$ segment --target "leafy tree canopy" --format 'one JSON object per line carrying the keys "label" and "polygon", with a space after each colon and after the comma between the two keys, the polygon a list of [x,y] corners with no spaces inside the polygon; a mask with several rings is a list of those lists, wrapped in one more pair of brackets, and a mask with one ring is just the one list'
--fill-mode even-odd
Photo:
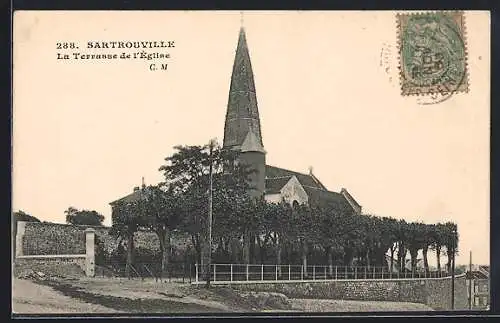
{"label": "leafy tree canopy", "polygon": [[95,210],[89,211],[91,210],[79,210],[73,207],[70,207],[65,211],[66,221],[68,224],[79,225],[89,225],[102,226],[102,222],[104,221],[104,216],[96,211]]}
{"label": "leafy tree canopy", "polygon": [[41,222],[39,219],[21,210],[17,210],[19,211],[14,212],[14,221],[18,221],[35,222]]}

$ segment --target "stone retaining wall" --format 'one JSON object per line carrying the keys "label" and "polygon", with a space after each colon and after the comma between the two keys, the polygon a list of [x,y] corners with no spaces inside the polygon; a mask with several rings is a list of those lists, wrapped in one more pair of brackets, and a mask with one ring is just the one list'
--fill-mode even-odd
{"label": "stone retaining wall", "polygon": [[[291,298],[341,299],[350,300],[410,302],[426,304],[436,310],[451,310],[451,278],[447,278],[431,279],[410,279],[388,280],[342,280],[334,281],[302,282],[264,283],[232,283],[230,286],[236,289],[247,291],[262,291],[282,293]],[[465,275],[460,275],[455,278],[455,309],[467,309],[467,292]]]}
{"label": "stone retaining wall", "polygon": [[53,275],[67,277],[81,277],[86,275],[86,260],[85,256],[81,257],[70,256],[66,257],[39,258],[37,257],[21,257],[23,256],[17,258],[15,262],[14,273],[16,277],[26,271],[31,270],[37,272],[41,272],[47,275]]}

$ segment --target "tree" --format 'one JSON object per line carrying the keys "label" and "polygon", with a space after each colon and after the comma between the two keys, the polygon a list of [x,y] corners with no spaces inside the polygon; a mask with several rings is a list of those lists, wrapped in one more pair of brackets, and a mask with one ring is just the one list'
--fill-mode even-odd
{"label": "tree", "polygon": [[369,215],[361,215],[360,217],[361,227],[363,231],[363,235],[362,242],[360,250],[360,256],[365,259],[365,265],[370,268],[372,254],[373,254],[380,248],[381,238],[381,232],[379,218]]}
{"label": "tree", "polygon": [[402,273],[405,269],[406,255],[407,254],[406,241],[408,241],[408,223],[404,220],[399,220],[397,225],[398,249],[398,254],[397,261],[398,271]]}
{"label": "tree", "polygon": [[426,234],[425,230],[426,228],[425,224],[421,223],[407,223],[407,233],[406,237],[407,239],[406,244],[408,249],[410,253],[411,261],[411,269],[413,276],[416,270],[417,260],[418,251],[423,248],[426,242]]}
{"label": "tree", "polygon": [[363,240],[365,235],[363,222],[362,222],[364,218],[361,216],[349,216],[345,218],[344,227],[344,265],[349,266],[353,266],[354,259],[356,252],[360,250],[363,246]]}
{"label": "tree", "polygon": [[178,196],[171,190],[166,192],[157,186],[150,186],[143,188],[144,198],[140,200],[142,207],[140,208],[141,213],[136,216],[143,217],[142,222],[146,228],[147,227],[157,234],[160,242],[160,248],[162,255],[161,267],[162,275],[166,273],[171,255],[171,247],[170,240],[171,232],[176,229],[179,223],[179,208],[178,206],[180,202]]}
{"label": "tree", "polygon": [[444,245],[446,246],[447,264],[447,269],[448,273],[452,272],[451,263],[452,265],[452,260],[458,253],[458,236],[457,225],[452,222],[446,222],[444,225]]}
{"label": "tree", "polygon": [[434,228],[431,234],[432,234],[432,238],[433,244],[432,242],[431,248],[436,252],[437,270],[439,272],[441,272],[441,254],[442,246],[444,246],[446,239],[445,237],[446,233],[446,228],[443,223],[439,223],[434,226]]}
{"label": "tree", "polygon": [[13,212],[14,218],[14,222],[20,221],[31,222],[41,222],[39,219],[21,210],[20,210]]}
{"label": "tree", "polygon": [[317,221],[318,227],[318,244],[321,245],[326,255],[329,268],[329,273],[331,277],[333,273],[334,255],[340,255],[344,253],[344,248],[348,234],[351,228],[348,224],[352,221],[351,217],[356,216],[342,204],[338,203],[329,203],[320,207],[320,211],[318,212],[319,220]]}
{"label": "tree", "polygon": [[125,239],[127,242],[126,276],[130,277],[131,270],[130,270],[133,263],[134,243],[134,235],[142,225],[143,227],[148,225],[148,219],[141,215],[145,214],[144,205],[140,200],[145,197],[141,196],[139,200],[130,202],[120,201],[113,206],[112,215],[113,224],[110,231],[110,235],[119,239],[119,245],[121,244],[121,240]]}
{"label": "tree", "polygon": [[390,259],[391,261],[389,267],[390,273],[392,273],[394,268],[394,254],[396,250],[398,238],[398,223],[395,219],[388,217],[382,217],[379,222],[380,230],[381,234],[380,235],[380,247],[381,265],[385,266],[386,262],[385,257],[388,249],[390,253]]}
{"label": "tree", "polygon": [[[189,233],[199,262],[204,263],[204,258],[210,250],[205,250],[201,248],[208,245],[207,227],[209,176],[210,163],[213,167],[213,209],[214,227],[213,238],[221,240],[228,238],[233,241],[239,233],[253,227],[241,222],[248,220],[248,216],[241,216],[243,212],[247,212],[250,205],[246,195],[247,181],[250,172],[242,167],[234,164],[235,152],[223,149],[217,145],[213,149],[211,157],[208,144],[203,146],[177,146],[173,148],[177,151],[165,159],[166,163],[158,169],[163,172],[165,180],[161,185],[178,196],[182,202],[179,206],[180,221],[179,225],[181,229]],[[231,232],[227,237],[223,234]]]}
{"label": "tree", "polygon": [[434,244],[435,240],[435,230],[436,226],[431,224],[430,225],[426,225],[423,229],[423,239],[422,250],[424,265],[424,267],[426,274],[429,274],[428,253],[429,248]]}
{"label": "tree", "polygon": [[90,211],[91,210],[79,210],[73,207],[69,207],[65,212],[66,217],[66,221],[68,224],[79,225],[89,225],[102,226],[102,222],[104,221],[104,216],[101,214],[94,210]]}

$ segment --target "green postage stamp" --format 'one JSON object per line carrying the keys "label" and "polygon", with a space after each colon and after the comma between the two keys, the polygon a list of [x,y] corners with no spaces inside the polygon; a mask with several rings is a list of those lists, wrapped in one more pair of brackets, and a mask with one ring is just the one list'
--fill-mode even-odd
{"label": "green postage stamp", "polygon": [[465,39],[465,28],[463,12],[454,11],[452,12],[437,12],[407,13],[397,14],[399,51],[400,57],[400,78],[402,95],[424,95],[429,94],[445,96],[451,96],[454,92],[468,92],[467,61],[467,51]]}

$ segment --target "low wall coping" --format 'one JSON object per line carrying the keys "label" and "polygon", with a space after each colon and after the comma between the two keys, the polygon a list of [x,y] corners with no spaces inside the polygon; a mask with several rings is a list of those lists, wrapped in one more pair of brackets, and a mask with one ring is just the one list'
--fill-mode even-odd
{"label": "low wall coping", "polygon": [[18,259],[52,259],[71,258],[86,258],[86,254],[77,254],[75,255],[25,255],[15,257]]}

